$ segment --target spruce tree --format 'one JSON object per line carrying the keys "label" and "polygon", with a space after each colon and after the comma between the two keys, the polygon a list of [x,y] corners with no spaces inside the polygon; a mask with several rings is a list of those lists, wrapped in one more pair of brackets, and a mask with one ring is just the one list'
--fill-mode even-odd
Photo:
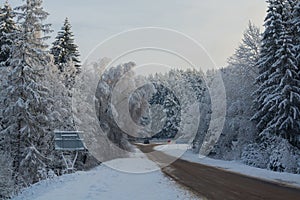
{"label": "spruce tree", "polygon": [[[275,79],[277,83],[276,85],[276,89],[272,91],[272,96],[270,99],[276,102],[277,110],[278,110],[275,118],[270,121],[268,129],[272,130],[273,129],[276,134],[281,136],[289,140],[292,144],[297,145],[299,139],[300,133],[300,80],[298,70],[299,72],[299,66],[297,66],[296,54],[295,49],[293,43],[293,38],[291,32],[289,28],[290,27],[289,21],[284,22],[286,29],[281,33],[278,43],[281,44],[281,48],[277,50],[275,57],[276,57],[276,61],[273,65],[277,70],[272,74],[271,73],[270,79]],[[288,10],[284,9],[283,15],[286,16],[290,14]]]}
{"label": "spruce tree", "polygon": [[54,61],[55,63],[58,67],[61,72],[67,71],[66,70],[67,64],[71,61],[73,62],[75,67],[76,67],[76,73],[80,73],[80,62],[79,58],[80,54],[79,55],[78,47],[74,42],[74,36],[71,30],[71,25],[68,19],[69,18],[66,18],[64,24],[56,37],[56,39],[53,43],[53,47],[51,49],[51,53],[54,57]]}
{"label": "spruce tree", "polygon": [[1,7],[0,14],[0,66],[7,66],[10,64],[7,62],[10,55],[10,47],[12,44],[12,39],[11,34],[17,29],[16,24],[14,20],[15,14],[12,9],[8,2],[7,1],[2,9]]}
{"label": "spruce tree", "polygon": [[260,133],[266,128],[269,121],[273,118],[276,113],[272,112],[268,112],[273,103],[265,101],[269,95],[270,91],[269,87],[272,86],[271,81],[268,80],[269,77],[276,69],[271,66],[275,63],[275,56],[276,52],[280,47],[278,43],[276,42],[279,38],[279,33],[283,30],[282,21],[282,4],[280,0],[270,0],[266,2],[270,3],[269,4],[265,21],[264,26],[265,26],[265,30],[262,37],[262,43],[260,55],[257,65],[259,70],[259,75],[256,80],[256,82],[259,86],[254,94],[256,97],[254,101],[255,106],[258,112],[254,115],[252,119],[258,121],[257,127]]}
{"label": "spruce tree", "polygon": [[18,12],[17,15],[20,25],[20,29],[12,34],[14,39],[11,48],[11,55],[9,62],[12,69],[8,75],[7,85],[3,91],[1,91],[2,102],[5,108],[2,112],[4,117],[1,122],[3,127],[0,133],[5,136],[6,148],[13,160],[12,164],[13,176],[16,186],[25,186],[41,180],[47,176],[47,167],[49,160],[47,157],[51,144],[49,127],[51,127],[52,118],[50,109],[53,101],[49,98],[48,89],[42,85],[43,77],[43,73],[50,59],[46,50],[47,45],[45,41],[49,36],[43,36],[50,32],[50,24],[42,24],[49,14],[42,9],[42,0],[26,0],[22,6],[15,8]]}
{"label": "spruce tree", "polygon": [[269,6],[268,13],[265,22],[265,31],[263,35],[261,54],[258,63],[260,74],[256,81],[259,85],[259,87],[255,93],[256,95],[255,104],[258,110],[252,119],[257,121],[257,127],[260,132],[261,139],[267,139],[275,134],[289,140],[292,144],[296,145],[298,140],[298,135],[300,131],[300,100],[299,77],[297,63],[295,57],[295,49],[293,43],[291,31],[289,6],[286,1],[278,0],[273,0],[269,2]]}

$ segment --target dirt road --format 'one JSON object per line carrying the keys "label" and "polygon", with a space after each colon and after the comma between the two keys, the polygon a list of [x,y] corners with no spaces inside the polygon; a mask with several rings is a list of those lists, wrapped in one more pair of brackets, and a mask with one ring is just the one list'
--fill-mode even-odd
{"label": "dirt road", "polygon": [[179,159],[167,166],[167,162],[174,160],[174,158],[163,153],[153,150],[153,145],[137,145],[142,152],[147,153],[148,158],[155,162],[161,167],[163,172],[201,197],[214,200],[226,199],[239,200],[245,200],[249,199],[254,200],[270,199],[275,200],[300,200],[300,188],[294,188],[272,182],[257,179],[236,173],[229,172],[221,169]]}

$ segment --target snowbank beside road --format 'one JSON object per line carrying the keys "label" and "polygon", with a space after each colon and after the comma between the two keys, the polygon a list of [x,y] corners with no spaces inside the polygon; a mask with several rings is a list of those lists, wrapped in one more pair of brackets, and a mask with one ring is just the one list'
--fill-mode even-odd
{"label": "snowbank beside road", "polygon": [[174,157],[180,157],[186,152],[189,147],[189,145],[187,144],[166,144],[168,145],[163,145],[155,146],[154,149],[155,150],[163,152]]}
{"label": "snowbank beside road", "polygon": [[134,148],[134,152],[130,152],[129,154],[129,158],[116,159],[102,163],[105,165],[113,169],[124,172],[131,173],[145,173],[160,170],[160,167],[155,163],[148,159],[146,155],[137,148]]}
{"label": "snowbank beside road", "polygon": [[[145,155],[138,151],[137,151],[131,155],[131,158],[123,159],[116,159],[108,162],[88,172],[77,172],[73,174],[65,175],[48,180],[42,181],[26,189],[18,196],[12,199],[17,200],[29,200],[80,200],[84,199],[95,200],[116,200],[149,199],[158,200],[162,199],[173,200],[177,199],[180,200],[199,199],[191,193],[178,186],[174,181],[164,176],[160,170],[146,173],[126,173],[126,170],[131,171],[136,168],[137,172],[148,171],[157,165],[149,161]],[[117,168],[123,169],[124,172],[117,171],[107,166],[114,166]]]}
{"label": "snowbank beside road", "polygon": [[[266,180],[273,181],[292,186],[296,187],[300,187],[300,175],[287,173],[283,172],[282,173],[253,167],[244,164],[237,161],[228,161],[212,159],[207,157],[199,157],[199,155],[194,153],[190,150],[185,151],[187,152],[182,153],[181,159],[210,166],[221,168],[225,170],[238,173],[257,178]],[[155,150],[161,151],[169,155],[174,156],[174,152],[182,151],[184,148],[188,149],[188,145],[177,146],[179,144],[170,144],[166,145],[163,145],[155,147]]]}

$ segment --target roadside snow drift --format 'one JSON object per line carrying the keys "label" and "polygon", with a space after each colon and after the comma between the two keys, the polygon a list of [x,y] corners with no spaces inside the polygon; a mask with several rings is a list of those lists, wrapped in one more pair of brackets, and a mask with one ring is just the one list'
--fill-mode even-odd
{"label": "roadside snow drift", "polygon": [[182,188],[172,180],[164,176],[155,163],[147,159],[147,157],[138,150],[130,158],[122,159],[117,159],[104,163],[100,166],[88,172],[77,172],[73,174],[64,175],[53,179],[42,181],[26,189],[18,196],[13,199],[16,200],[82,200],[86,199],[91,200],[130,200],[134,199],[157,200],[172,200],[177,199],[179,200],[200,199],[191,193]]}

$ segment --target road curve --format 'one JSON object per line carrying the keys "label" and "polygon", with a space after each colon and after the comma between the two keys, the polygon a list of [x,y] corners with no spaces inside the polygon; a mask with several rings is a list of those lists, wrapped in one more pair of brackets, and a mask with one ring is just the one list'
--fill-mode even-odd
{"label": "road curve", "polygon": [[260,200],[264,199],[281,200],[300,200],[300,188],[289,187],[285,185],[254,178],[240,174],[227,171],[214,167],[208,166],[179,159],[169,165],[165,166],[167,162],[174,159],[174,158],[158,151],[153,150],[154,145],[137,145],[138,148],[148,156],[148,158],[160,165],[164,173],[168,176],[172,178],[177,182],[188,188],[200,197],[204,197],[210,200],[218,200],[222,199],[235,200]]}

